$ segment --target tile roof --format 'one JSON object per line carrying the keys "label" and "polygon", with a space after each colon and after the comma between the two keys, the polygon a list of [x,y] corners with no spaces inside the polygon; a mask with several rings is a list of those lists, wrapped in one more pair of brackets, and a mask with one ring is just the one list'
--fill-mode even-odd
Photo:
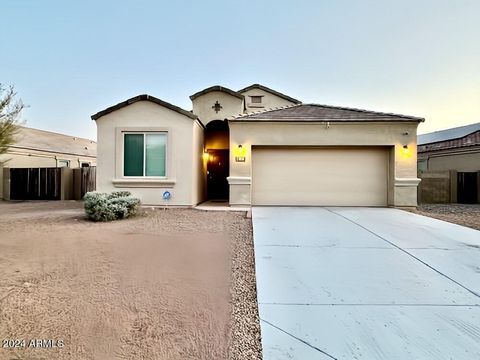
{"label": "tile roof", "polygon": [[468,125],[448,129],[425,134],[418,135],[417,140],[417,144],[420,145],[433,143],[462,138],[475,132],[480,131],[480,123],[476,123]]}
{"label": "tile roof", "polygon": [[274,109],[269,109],[262,111],[244,114],[240,114],[226,120],[233,121],[261,121],[284,122],[292,121],[313,122],[323,121],[342,122],[355,122],[360,121],[364,122],[391,121],[408,121],[423,122],[424,118],[388,113],[378,112],[352,108],[314,104],[300,104]]}
{"label": "tile roof", "polygon": [[210,92],[217,91],[224,92],[228,94],[243,100],[244,96],[240,94],[240,93],[225,87],[218,85],[216,85],[202,90],[190,96],[190,99],[193,100],[198,97],[202,95],[206,94]]}
{"label": "tile roof", "polygon": [[297,104],[301,104],[301,101],[284,94],[272,89],[260,84],[253,84],[240,90],[238,90],[238,93],[242,93],[252,89],[260,89],[275,95],[293,103]]}
{"label": "tile roof", "polygon": [[25,127],[21,127],[16,136],[16,143],[9,148],[18,149],[26,149],[74,155],[79,155],[83,156],[96,157],[97,153],[97,144],[95,141],[83,138],[36,129]]}
{"label": "tile roof", "polygon": [[157,104],[184,115],[193,119],[197,119],[197,116],[192,113],[177,106],[157,98],[147,94],[143,94],[131,98],[115,105],[107,108],[91,116],[91,120],[96,120],[101,117],[122,108],[139,101],[149,101]]}

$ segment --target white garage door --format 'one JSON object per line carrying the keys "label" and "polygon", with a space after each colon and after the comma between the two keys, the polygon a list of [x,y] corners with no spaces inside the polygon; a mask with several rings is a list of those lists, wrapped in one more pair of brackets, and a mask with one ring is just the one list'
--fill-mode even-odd
{"label": "white garage door", "polygon": [[388,149],[382,148],[273,148],[254,148],[252,154],[252,205],[289,205],[352,206],[387,206],[388,168]]}

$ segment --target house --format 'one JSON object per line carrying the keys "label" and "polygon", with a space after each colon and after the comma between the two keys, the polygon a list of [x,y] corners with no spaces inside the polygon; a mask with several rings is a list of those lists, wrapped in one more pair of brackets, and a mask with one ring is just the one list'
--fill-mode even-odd
{"label": "house", "polygon": [[[15,144],[9,147],[6,153],[0,156],[0,199],[15,199],[11,192],[25,195],[25,200],[30,197],[24,187],[33,186],[40,188],[48,182],[48,173],[60,173],[61,171],[50,171],[45,169],[57,169],[62,168],[71,169],[96,165],[96,142],[91,140],[27,127],[20,127]],[[35,184],[27,184],[23,177],[27,176],[31,178],[33,174],[45,180],[42,181],[36,180]],[[61,198],[60,191],[55,183],[61,180],[52,180],[53,189],[57,189],[57,197]],[[70,186],[66,180],[62,182],[65,188]],[[69,177],[69,171],[64,171],[65,175]],[[28,175],[28,169],[32,169]],[[33,200],[38,197],[32,196]]]}
{"label": "house", "polygon": [[417,200],[416,137],[418,124],[425,119],[416,117],[317,104],[307,104],[260,84],[254,84],[238,91],[219,86],[213,86],[191,95],[192,111],[188,111],[149,95],[139,95],[92,115],[97,125],[98,156],[97,161],[97,189],[101,191],[129,190],[146,204],[156,205],[167,204],[182,206],[193,206],[206,200],[228,201],[231,206],[272,205],[393,206],[404,207],[417,206]]}
{"label": "house", "polygon": [[421,188],[421,197],[423,202],[448,202],[471,203],[480,203],[480,123],[468,125],[425,134],[418,136],[418,166],[419,176],[425,180]]}

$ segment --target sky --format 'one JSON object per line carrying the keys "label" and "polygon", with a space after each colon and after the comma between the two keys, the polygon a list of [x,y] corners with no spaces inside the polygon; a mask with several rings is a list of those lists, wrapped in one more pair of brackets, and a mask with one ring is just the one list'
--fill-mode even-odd
{"label": "sky", "polygon": [[130,1],[114,0],[0,0],[0,83],[15,86],[18,96],[28,107],[22,115],[28,126],[92,139],[96,139],[96,126],[90,115],[138,94],[149,94],[189,110],[191,106],[189,95],[212,85],[221,85],[237,90],[253,83],[260,83],[307,103],[318,103],[390,112],[424,117],[427,121],[419,126],[419,134],[480,121],[480,0],[297,0],[293,1],[267,0],[246,1],[218,0]]}

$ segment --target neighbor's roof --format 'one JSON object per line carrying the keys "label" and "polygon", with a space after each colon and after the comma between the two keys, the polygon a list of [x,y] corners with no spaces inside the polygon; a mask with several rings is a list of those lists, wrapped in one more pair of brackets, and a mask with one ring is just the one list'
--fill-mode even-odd
{"label": "neighbor's roof", "polygon": [[25,127],[20,127],[20,129],[16,136],[16,143],[9,148],[20,149],[37,150],[41,151],[66,154],[83,156],[96,157],[97,151],[97,144],[95,141],[83,138]]}
{"label": "neighbor's roof", "polygon": [[259,121],[282,122],[295,121],[316,122],[320,121],[324,122],[328,121],[337,122],[355,122],[359,121],[366,122],[389,121],[408,121],[423,122],[423,118],[397,114],[387,113],[350,108],[315,104],[299,104],[275,109],[245,114],[240,114],[235,117],[229,118],[230,121]]}
{"label": "neighbor's roof", "polygon": [[420,135],[417,138],[417,144],[420,145],[433,143],[462,138],[475,132],[480,131],[480,123],[476,123],[468,125],[434,132]]}
{"label": "neighbor's roof", "polygon": [[272,89],[260,84],[253,84],[240,90],[238,90],[238,93],[243,93],[249,90],[254,89],[260,89],[275,95],[296,104],[301,104],[301,101],[284,94]]}
{"label": "neighbor's roof", "polygon": [[190,96],[190,99],[193,100],[198,97],[202,95],[206,94],[210,92],[217,91],[224,92],[228,94],[243,100],[244,96],[240,94],[241,93],[235,91],[219,85],[216,85],[202,90]]}
{"label": "neighbor's roof", "polygon": [[115,111],[132,104],[139,101],[149,101],[157,104],[184,115],[193,119],[197,119],[197,116],[186,110],[157,98],[147,94],[143,94],[131,98],[125,101],[119,103],[113,106],[107,108],[91,116],[91,120],[96,120],[101,117]]}

